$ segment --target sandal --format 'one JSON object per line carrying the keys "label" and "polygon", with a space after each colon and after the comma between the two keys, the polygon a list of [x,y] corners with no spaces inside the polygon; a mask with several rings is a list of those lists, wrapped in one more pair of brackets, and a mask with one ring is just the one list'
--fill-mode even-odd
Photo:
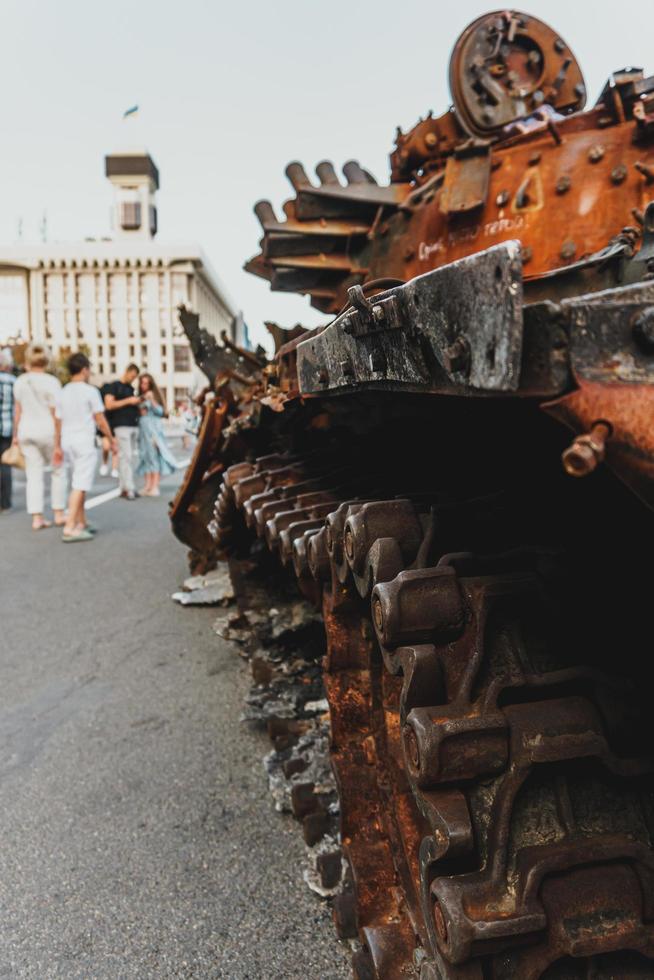
{"label": "sandal", "polygon": [[52,522],[45,520],[38,524],[32,524],[32,531],[38,531],[52,527]]}
{"label": "sandal", "polygon": [[71,534],[63,534],[61,540],[65,543],[74,543],[93,540],[93,534],[85,530],[83,531],[75,532]]}

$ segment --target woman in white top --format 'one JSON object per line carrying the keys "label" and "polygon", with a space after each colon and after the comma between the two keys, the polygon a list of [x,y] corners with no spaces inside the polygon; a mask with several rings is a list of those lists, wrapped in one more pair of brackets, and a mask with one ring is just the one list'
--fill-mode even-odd
{"label": "woman in white top", "polygon": [[18,378],[14,386],[15,412],[14,418],[13,441],[18,444],[25,458],[27,510],[32,517],[32,530],[40,530],[51,526],[51,522],[44,519],[44,480],[46,467],[52,465],[51,486],[51,501],[56,525],[61,526],[65,523],[65,478],[61,445],[61,425],[57,412],[61,390],[60,382],[52,375],[46,372],[49,361],[48,353],[44,347],[34,345],[27,350],[25,359],[27,371]]}

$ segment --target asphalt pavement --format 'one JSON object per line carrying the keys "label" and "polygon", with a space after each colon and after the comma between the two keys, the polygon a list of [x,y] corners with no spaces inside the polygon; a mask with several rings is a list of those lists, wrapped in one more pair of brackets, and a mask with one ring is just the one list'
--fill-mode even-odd
{"label": "asphalt pavement", "polygon": [[[17,481],[14,511],[0,519],[0,978],[57,978],[195,978],[337,980],[351,976],[345,951],[335,938],[329,911],[301,881],[302,840],[298,825],[274,811],[261,761],[269,743],[238,721],[248,681],[245,663],[212,632],[213,609],[181,608],[169,598],[186,575],[185,551],[168,530],[167,505],[181,474],[164,480],[161,499],[107,500],[92,511],[98,534],[94,542],[64,545],[55,529],[32,533],[25,510],[22,478]],[[98,496],[116,485],[105,478],[93,490]]]}

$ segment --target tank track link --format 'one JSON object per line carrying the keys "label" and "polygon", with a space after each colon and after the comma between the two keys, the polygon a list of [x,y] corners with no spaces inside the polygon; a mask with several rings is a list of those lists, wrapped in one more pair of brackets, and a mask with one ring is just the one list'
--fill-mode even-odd
{"label": "tank track link", "polygon": [[[543,547],[517,547],[503,552],[495,547],[498,502],[491,497],[453,501],[374,472],[363,476],[332,458],[273,454],[226,469],[210,529],[221,554],[236,554],[257,541],[295,575],[301,591],[322,608],[327,644],[324,677],[331,715],[331,757],[341,800],[341,841],[354,883],[356,907],[348,895],[334,907],[340,936],[357,934],[362,943],[352,962],[357,980],[513,980],[654,977],[654,767],[640,747],[647,743],[628,683],[595,666],[592,649],[584,649],[583,617],[565,587],[564,558]],[[457,552],[456,541],[476,541],[476,552]]]}

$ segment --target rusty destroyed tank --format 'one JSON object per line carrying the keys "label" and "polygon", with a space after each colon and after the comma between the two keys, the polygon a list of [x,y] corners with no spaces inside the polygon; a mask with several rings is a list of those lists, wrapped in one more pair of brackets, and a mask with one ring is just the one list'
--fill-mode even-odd
{"label": "rusty destroyed tank", "polygon": [[567,42],[538,19],[504,10],[478,18],[458,39],[449,65],[453,108],[397,134],[389,184],[380,185],[356,162],[345,163],[343,184],[328,161],[318,165],[314,183],[298,162],[286,168],[294,193],[280,221],[267,201],[255,206],[264,231],[260,252],[246,267],[279,290],[303,293],[330,318],[324,327],[289,334],[270,326],[277,348],[274,359],[213,342],[190,311],[181,312],[195,355],[211,381],[195,456],[171,510],[174,533],[189,546],[194,570],[228,559],[238,591],[255,564],[270,580],[293,577],[301,593],[321,610],[325,634],[323,677],[330,710],[332,763],[340,795],[340,837],[349,882],[334,906],[340,935],[359,937],[353,968],[358,980],[565,980],[654,977],[654,814],[650,675],[654,480],[654,78],[632,67],[613,74],[593,108],[585,110],[584,79]]}

